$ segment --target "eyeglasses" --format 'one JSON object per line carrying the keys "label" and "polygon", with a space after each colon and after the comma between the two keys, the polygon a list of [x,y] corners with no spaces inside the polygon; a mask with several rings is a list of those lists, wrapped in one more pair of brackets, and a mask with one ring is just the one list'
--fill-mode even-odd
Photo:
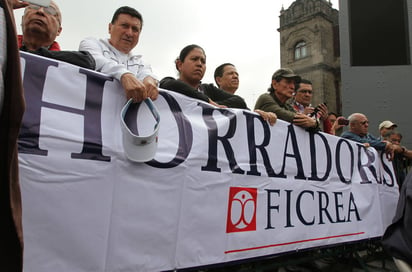
{"label": "eyeglasses", "polygon": [[311,90],[298,90],[298,92],[302,93],[306,93],[311,94],[314,92]]}
{"label": "eyeglasses", "polygon": [[360,122],[358,122],[362,125],[369,124],[369,122],[367,119],[366,121]]}
{"label": "eyeglasses", "polygon": [[43,8],[44,12],[45,12],[50,15],[55,16],[57,15],[57,10],[53,7],[51,6],[45,7],[32,4],[27,7],[34,10],[40,10],[38,9]]}

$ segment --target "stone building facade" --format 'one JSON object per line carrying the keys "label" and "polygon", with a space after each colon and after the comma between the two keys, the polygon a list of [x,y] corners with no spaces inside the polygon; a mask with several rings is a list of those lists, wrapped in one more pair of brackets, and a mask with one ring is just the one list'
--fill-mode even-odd
{"label": "stone building facade", "polygon": [[281,67],[289,67],[304,78],[311,80],[313,84],[314,93],[312,101],[313,106],[326,101],[330,111],[341,114],[342,110],[341,105],[341,87],[340,64],[339,39],[339,17],[338,10],[332,8],[332,4],[327,0],[296,0],[286,9],[282,8],[280,15],[280,26],[278,30],[280,34]]}

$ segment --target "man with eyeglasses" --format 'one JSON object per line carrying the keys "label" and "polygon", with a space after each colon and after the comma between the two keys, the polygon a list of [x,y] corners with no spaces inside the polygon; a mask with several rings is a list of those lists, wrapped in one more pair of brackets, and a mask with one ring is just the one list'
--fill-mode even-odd
{"label": "man with eyeglasses", "polygon": [[319,131],[319,121],[305,114],[297,112],[287,101],[292,98],[295,91],[295,83],[300,81],[300,76],[296,75],[290,68],[280,68],[273,74],[271,84],[268,90],[268,92],[261,95],[256,102],[255,106],[255,110],[258,109],[268,112],[274,112],[277,116],[277,118],[307,129],[309,131]]}
{"label": "man with eyeglasses", "polygon": [[125,91],[126,98],[131,99],[135,102],[140,102],[147,98],[154,100],[158,97],[158,81],[152,72],[151,66],[144,62],[141,55],[135,55],[131,52],[138,43],[143,24],[143,19],[141,14],[133,8],[124,5],[116,10],[109,25],[109,30],[110,38],[106,39],[87,38],[81,41],[78,49],[90,52],[96,62],[96,70],[113,77],[119,81]]}
{"label": "man with eyeglasses", "polygon": [[60,51],[60,45],[55,41],[56,37],[60,35],[62,29],[61,25],[62,19],[61,13],[57,5],[54,1],[51,1],[50,7],[43,7],[33,4],[29,4],[26,8],[21,22],[23,35],[18,35],[19,44],[19,48],[23,48],[30,51],[35,51],[42,47],[44,47],[51,51]]}
{"label": "man with eyeglasses", "polygon": [[60,35],[62,29],[61,25],[62,19],[61,13],[56,3],[53,0],[48,7],[41,6],[31,3],[25,2],[21,2],[18,0],[8,0],[15,8],[26,7],[22,19],[22,27],[23,35],[18,35],[18,46],[20,50],[45,57],[62,61],[76,65],[84,68],[91,69],[95,69],[95,61],[89,52],[83,51],[73,51],[61,50],[60,45],[55,41],[56,37]]}
{"label": "man with eyeglasses", "polygon": [[394,156],[394,153],[402,153],[403,151],[401,146],[393,144],[388,141],[384,141],[380,140],[372,135],[368,133],[369,122],[367,118],[364,114],[360,113],[353,113],[348,117],[349,123],[349,130],[342,133],[341,137],[355,141],[361,143],[366,147],[372,147],[379,151],[383,151],[387,154],[389,159],[392,160]]}
{"label": "man with eyeglasses", "polygon": [[333,134],[331,131],[332,124],[328,121],[328,107],[324,104],[319,104],[315,113],[315,108],[311,106],[311,102],[313,95],[313,89],[312,82],[306,79],[301,79],[300,81],[295,83],[295,87],[296,93],[295,91],[294,97],[291,102],[292,106],[295,110],[297,112],[312,116],[320,120],[321,121],[322,129],[325,133]]}

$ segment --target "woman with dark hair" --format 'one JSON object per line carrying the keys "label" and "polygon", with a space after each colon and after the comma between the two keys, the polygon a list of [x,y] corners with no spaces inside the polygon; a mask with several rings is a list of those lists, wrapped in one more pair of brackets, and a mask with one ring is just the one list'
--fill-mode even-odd
{"label": "woman with dark hair", "polygon": [[201,82],[206,70],[206,55],[203,49],[197,45],[193,44],[187,46],[181,50],[179,57],[175,61],[176,68],[179,73],[179,78],[175,79],[171,77],[166,77],[160,81],[160,86],[161,88],[177,92],[193,98],[199,99],[219,107],[226,107],[247,109],[247,106],[244,100],[239,96],[228,93],[216,87],[212,84],[202,84]]}
{"label": "woman with dark hair", "polygon": [[[201,82],[206,70],[206,55],[203,49],[197,45],[193,44],[187,46],[181,50],[179,56],[175,61],[176,68],[179,73],[179,78],[175,79],[171,77],[166,77],[160,81],[160,88],[177,92],[193,98],[202,100],[220,108],[233,108],[248,109],[246,103],[242,97],[226,92],[211,84],[202,84]],[[255,110],[264,120],[269,122],[271,126],[274,125],[277,119],[276,114],[259,110]]]}

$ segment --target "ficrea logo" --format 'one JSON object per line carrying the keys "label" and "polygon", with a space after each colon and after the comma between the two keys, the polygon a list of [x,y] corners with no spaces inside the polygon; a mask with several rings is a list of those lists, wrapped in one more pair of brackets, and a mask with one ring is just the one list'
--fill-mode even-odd
{"label": "ficrea logo", "polygon": [[233,232],[254,231],[256,230],[256,218],[257,196],[257,188],[231,187],[229,193],[228,211],[227,220],[227,227],[226,232],[229,233]]}

